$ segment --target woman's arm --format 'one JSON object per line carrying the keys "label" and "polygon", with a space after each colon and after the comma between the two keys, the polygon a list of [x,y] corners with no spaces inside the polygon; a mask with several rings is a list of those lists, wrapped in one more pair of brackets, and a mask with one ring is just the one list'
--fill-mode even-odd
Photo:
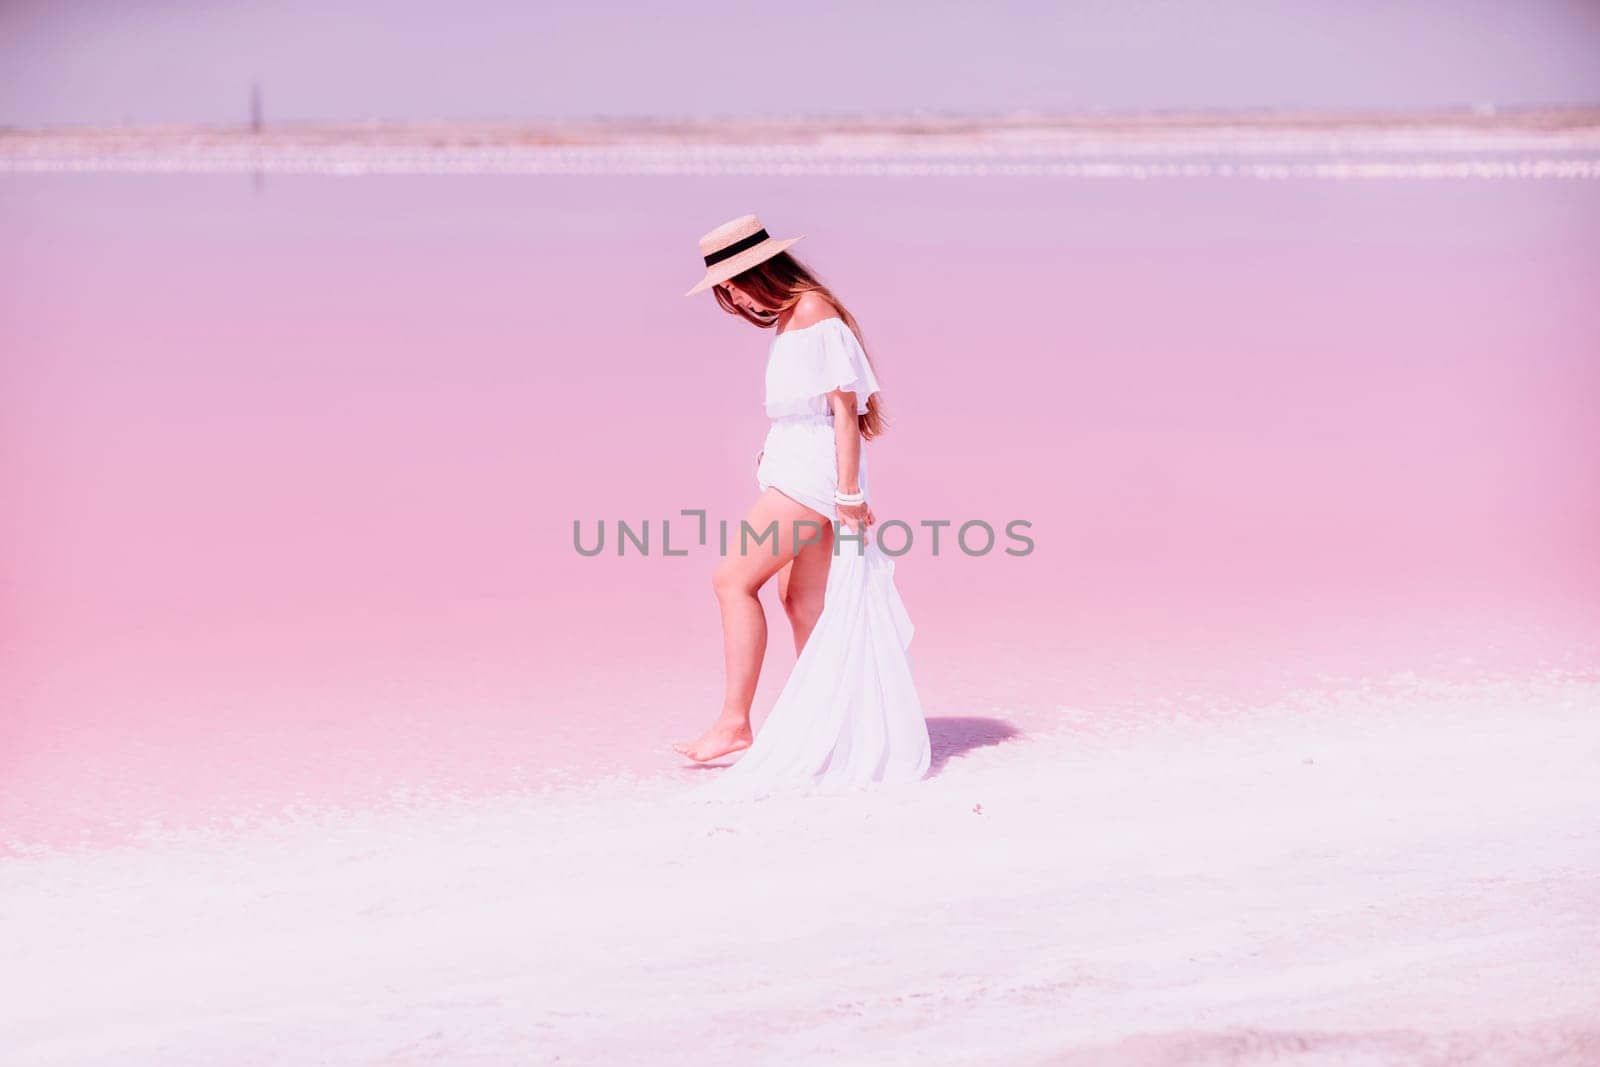
{"label": "woman's arm", "polygon": [[[856,396],[854,392],[836,390],[828,393],[828,400],[834,416],[835,435],[838,470],[837,480],[839,492],[848,494],[859,492],[860,452],[862,445],[856,408]],[[868,504],[842,505],[835,505],[841,520],[859,532],[875,521]]]}

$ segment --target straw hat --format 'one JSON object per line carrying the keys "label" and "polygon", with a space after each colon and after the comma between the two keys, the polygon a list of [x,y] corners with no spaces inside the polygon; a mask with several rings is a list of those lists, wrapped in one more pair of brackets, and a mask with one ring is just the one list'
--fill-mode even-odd
{"label": "straw hat", "polygon": [[732,277],[782,252],[806,235],[779,240],[771,238],[755,214],[746,214],[723,224],[699,238],[699,244],[707,269],[705,276],[684,295],[692,296]]}

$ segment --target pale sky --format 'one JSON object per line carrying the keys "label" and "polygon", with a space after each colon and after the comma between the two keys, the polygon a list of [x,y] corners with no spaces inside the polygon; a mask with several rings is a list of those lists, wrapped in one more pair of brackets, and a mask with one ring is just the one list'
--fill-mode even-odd
{"label": "pale sky", "polygon": [[0,124],[16,126],[124,122],[232,122],[244,119],[252,80],[263,82],[267,118],[328,120],[524,118],[597,115],[762,115],[882,112],[1290,107],[1360,108],[1600,103],[1600,2],[1587,0],[1325,0],[1321,2],[1090,0],[1086,2],[812,2],[803,5],[485,0],[424,4],[406,0],[282,0],[274,3],[165,0],[0,0]]}

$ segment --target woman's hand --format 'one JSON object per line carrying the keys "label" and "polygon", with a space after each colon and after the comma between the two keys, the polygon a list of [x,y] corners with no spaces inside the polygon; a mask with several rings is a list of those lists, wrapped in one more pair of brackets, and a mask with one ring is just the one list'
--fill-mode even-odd
{"label": "woman's hand", "polygon": [[836,504],[836,509],[840,519],[848,528],[854,530],[858,535],[862,533],[876,521],[869,504],[863,503],[854,505],[844,504]]}

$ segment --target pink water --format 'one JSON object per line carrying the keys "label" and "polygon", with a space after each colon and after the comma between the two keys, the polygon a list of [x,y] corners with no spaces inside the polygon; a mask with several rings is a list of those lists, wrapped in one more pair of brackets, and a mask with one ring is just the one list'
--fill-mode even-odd
{"label": "pink water", "polygon": [[[692,519],[673,523],[674,559],[659,555],[660,520],[691,507],[736,522],[753,495],[767,335],[681,294],[700,275],[694,237],[729,216],[755,210],[851,304],[881,373],[893,429],[872,447],[877,512],[917,530],[896,577],[918,629],[913,651],[938,757],[1023,734],[1065,709],[1122,717],[1181,702],[1218,717],[1240,702],[1407,670],[1423,676],[1600,667],[1600,204],[1590,182],[939,179],[270,177],[258,192],[242,177],[6,177],[0,187],[0,521],[4,521],[0,847],[125,841],[158,826],[228,823],[307,804],[382,805],[432,793],[551,787],[604,774],[695,776],[666,747],[706,725],[721,699],[721,636],[708,582],[715,551],[692,544]],[[1032,555],[965,557],[948,543],[955,524],[1031,522]],[[768,706],[794,657],[776,605],[758,712]],[[652,556],[614,555],[615,520],[652,521]],[[597,559],[573,551],[571,524],[606,519],[611,540]],[[936,557],[923,520],[951,520]]]}

